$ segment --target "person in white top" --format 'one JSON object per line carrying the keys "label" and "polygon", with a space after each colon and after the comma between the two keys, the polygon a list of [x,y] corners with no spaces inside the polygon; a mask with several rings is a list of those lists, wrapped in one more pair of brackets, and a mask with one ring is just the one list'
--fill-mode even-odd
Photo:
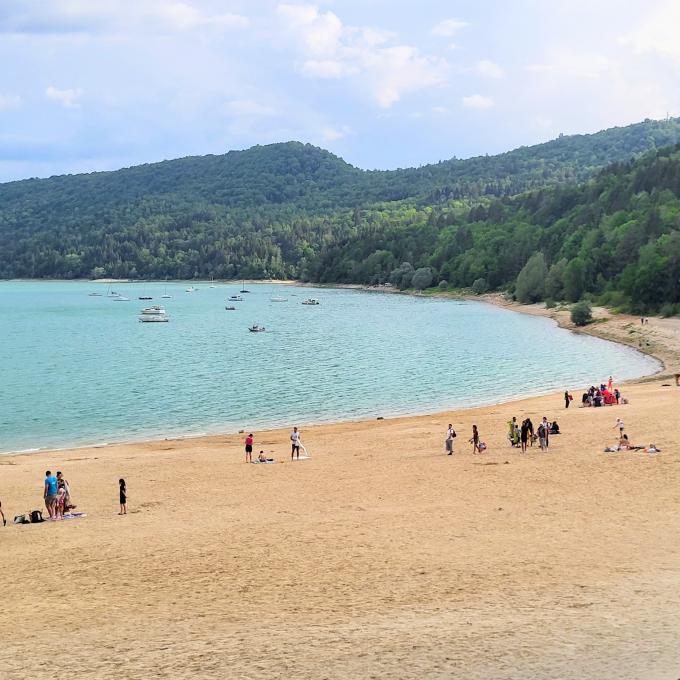
{"label": "person in white top", "polygon": [[290,436],[291,442],[291,460],[293,460],[295,455],[299,460],[300,446],[300,433],[295,425]]}
{"label": "person in white top", "polygon": [[617,428],[619,429],[620,435],[622,438],[624,431],[624,423],[622,419],[618,418],[617,419],[613,429]]}
{"label": "person in white top", "polygon": [[446,438],[445,443],[446,447],[447,455],[453,455],[453,450],[454,439],[457,435],[451,423],[448,426]]}

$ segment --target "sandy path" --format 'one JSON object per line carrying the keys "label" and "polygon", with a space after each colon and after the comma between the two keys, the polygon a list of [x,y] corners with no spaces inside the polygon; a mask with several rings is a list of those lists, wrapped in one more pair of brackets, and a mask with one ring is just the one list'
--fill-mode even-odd
{"label": "sandy path", "polygon": [[[303,432],[312,460],[263,466],[243,464],[239,436],[121,446],[0,459],[0,492],[7,515],[38,507],[44,468],[62,469],[73,486],[75,499],[90,515],[84,520],[0,529],[2,608],[0,615],[0,677],[4,679],[47,678],[63,671],[74,677],[181,678],[600,678],[674,680],[680,676],[680,436],[677,424],[680,390],[655,381],[625,388],[632,404],[616,408],[564,410],[559,395],[450,414],[308,428]],[[506,422],[512,414],[557,417],[565,434],[552,438],[551,453],[522,456],[505,442]],[[602,453],[603,444],[613,442],[615,416],[623,416],[632,440],[661,445],[663,454]],[[256,442],[286,460],[288,432],[257,433]],[[474,421],[491,448],[487,456],[472,456],[466,441]],[[130,515],[117,517],[117,477],[129,480]],[[443,456],[443,432],[450,419],[459,432],[454,457]]]}

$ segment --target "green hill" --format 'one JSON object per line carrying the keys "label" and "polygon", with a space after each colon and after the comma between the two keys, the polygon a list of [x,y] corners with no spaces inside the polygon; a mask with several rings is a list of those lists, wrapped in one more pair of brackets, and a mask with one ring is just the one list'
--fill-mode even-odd
{"label": "green hill", "polygon": [[661,311],[667,314],[680,314],[680,145],[648,153],[639,159],[612,165],[588,182],[543,189],[464,210],[448,208],[410,210],[376,210],[364,215],[362,224],[345,240],[326,247],[317,261],[311,277],[326,282],[378,283],[389,280],[403,289],[415,285],[414,270],[428,268],[435,284],[443,280],[442,287],[472,287],[477,290],[510,289],[522,303],[548,299],[576,301],[585,295],[597,298],[603,303],[642,313]]}
{"label": "green hill", "polygon": [[[0,185],[0,277],[77,277],[100,276],[155,278],[232,277],[329,277],[319,269],[338,243],[350,243],[358,232],[379,233],[396,220],[405,229],[424,214],[438,214],[436,229],[473,204],[530,190],[587,180],[612,162],[624,161],[652,149],[680,141],[680,119],[664,121],[650,121],[588,135],[565,136],[538,146],[524,147],[501,155],[446,161],[424,167],[389,171],[363,171],[320,148],[293,142],[258,147],[217,156],[191,157],[108,172],[17,181]],[[338,278],[352,278],[352,266],[343,266]]]}

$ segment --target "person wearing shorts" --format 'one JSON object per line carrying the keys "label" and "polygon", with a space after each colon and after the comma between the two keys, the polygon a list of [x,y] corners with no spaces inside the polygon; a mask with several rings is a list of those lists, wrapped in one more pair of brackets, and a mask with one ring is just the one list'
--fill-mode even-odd
{"label": "person wearing shorts", "polygon": [[252,432],[245,439],[245,462],[252,462],[252,458],[253,442],[254,440]]}
{"label": "person wearing shorts", "polygon": [[291,442],[291,461],[295,457],[299,460],[300,444],[300,434],[297,427],[294,427],[292,432],[290,436]]}
{"label": "person wearing shorts", "polygon": [[45,505],[51,520],[56,518],[56,507],[58,495],[58,481],[56,476],[52,475],[51,471],[47,470],[45,474],[44,489],[44,497]]}

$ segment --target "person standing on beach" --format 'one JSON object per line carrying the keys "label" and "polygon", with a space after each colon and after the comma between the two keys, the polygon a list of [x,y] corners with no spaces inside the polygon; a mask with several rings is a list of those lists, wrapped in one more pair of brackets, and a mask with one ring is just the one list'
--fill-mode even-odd
{"label": "person standing on beach", "polygon": [[252,462],[252,458],[253,442],[254,440],[252,432],[245,439],[245,462]]}
{"label": "person standing on beach", "polygon": [[565,405],[565,409],[566,407],[568,409],[570,404],[571,398],[572,398],[567,389],[564,394]]}
{"label": "person standing on beach", "polygon": [[2,508],[1,500],[0,502],[0,515],[2,518],[3,526],[6,526],[7,523]]}
{"label": "person standing on beach", "polygon": [[529,436],[529,430],[528,419],[525,419],[522,423],[520,434],[521,448],[521,452],[526,454],[527,450],[527,443]]}
{"label": "person standing on beach", "polygon": [[608,380],[607,387],[608,392],[610,392],[610,394],[613,390],[613,377],[610,375]]}
{"label": "person standing on beach", "polygon": [[477,426],[473,424],[472,436],[469,442],[473,444],[473,454],[481,453],[481,449],[479,447],[479,434]]}
{"label": "person standing on beach", "polygon": [[621,418],[617,418],[614,427],[614,429],[618,428],[619,429],[620,437],[622,437],[624,433],[624,422]]}
{"label": "person standing on beach", "polygon": [[544,416],[542,420],[542,424],[544,428],[545,435],[545,449],[547,450],[549,447],[549,443],[550,425],[545,416]]}
{"label": "person standing on beach", "polygon": [[295,426],[290,436],[291,444],[291,460],[294,460],[294,455],[299,461],[300,445],[300,433],[298,430],[297,426]]}
{"label": "person standing on beach", "polygon": [[529,433],[529,444],[532,448],[533,447],[534,435],[534,427],[532,422],[530,418],[527,418],[526,420]]}
{"label": "person standing on beach", "polygon": [[547,451],[547,429],[545,425],[544,425],[542,421],[539,425],[537,432],[539,441],[539,444],[541,451]]}
{"label": "person standing on beach", "polygon": [[56,504],[58,495],[58,481],[56,477],[52,475],[51,471],[47,470],[45,474],[44,487],[44,499],[46,508],[50,519],[55,519]]}
{"label": "person standing on beach", "polygon": [[448,426],[446,438],[445,443],[446,447],[447,455],[453,455],[454,438],[457,436],[452,424],[449,424]]}
{"label": "person standing on beach", "polygon": [[122,477],[119,481],[119,496],[120,510],[119,515],[127,515],[126,501],[127,503],[126,484],[125,480]]}

